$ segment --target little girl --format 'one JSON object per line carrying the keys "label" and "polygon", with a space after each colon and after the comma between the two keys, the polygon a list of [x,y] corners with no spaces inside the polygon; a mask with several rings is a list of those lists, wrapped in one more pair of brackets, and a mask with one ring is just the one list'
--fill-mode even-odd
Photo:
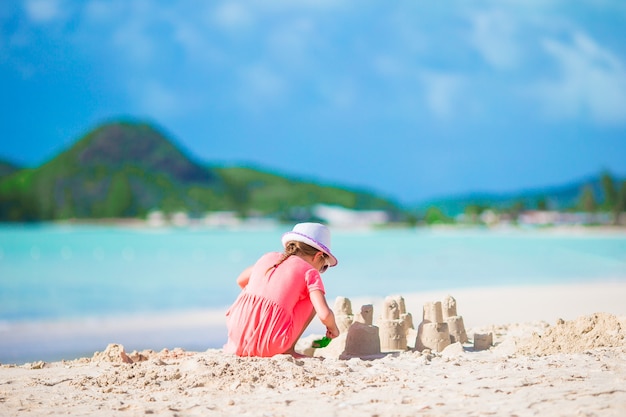
{"label": "little girl", "polygon": [[320,274],[328,268],[337,265],[337,260],[330,250],[330,230],[320,223],[301,223],[295,225],[292,231],[285,233],[282,238],[284,253],[271,252],[264,255],[252,266],[243,271],[236,280],[242,291],[234,303],[226,313],[226,322],[228,330],[228,339],[223,351],[241,356],[258,356],[265,357],[286,353],[300,358],[293,348],[316,313],[327,329],[326,336],[335,339],[339,334],[334,315],[326,302],[324,286]]}

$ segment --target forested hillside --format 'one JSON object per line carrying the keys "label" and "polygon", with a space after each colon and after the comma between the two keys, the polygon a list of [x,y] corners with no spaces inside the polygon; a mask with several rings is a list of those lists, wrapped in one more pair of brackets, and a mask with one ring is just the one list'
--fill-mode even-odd
{"label": "forested hillside", "polygon": [[251,213],[288,219],[296,209],[301,215],[315,204],[329,204],[357,210],[380,209],[396,212],[401,211],[394,203],[368,192],[318,184],[285,177],[246,167],[213,167],[195,160],[161,132],[151,125],[131,122],[119,122],[100,126],[77,141],[74,145],[40,167],[25,169],[8,166],[0,177],[0,221],[29,221],[77,218],[82,219],[144,217],[151,209],[167,212],[183,211],[199,217],[208,211],[234,210],[244,217]]}

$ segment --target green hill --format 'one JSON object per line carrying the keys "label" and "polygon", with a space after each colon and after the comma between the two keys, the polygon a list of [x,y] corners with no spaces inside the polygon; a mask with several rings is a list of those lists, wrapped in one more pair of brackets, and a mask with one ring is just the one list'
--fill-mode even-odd
{"label": "green hill", "polygon": [[151,125],[132,122],[120,122],[102,125],[86,135],[65,151],[41,166],[33,169],[9,170],[8,175],[0,176],[0,221],[30,221],[39,220],[143,217],[151,210],[158,209],[166,212],[185,211],[193,215],[201,215],[207,211],[224,210],[236,210],[244,216],[252,212],[282,218],[290,218],[297,207],[299,214],[317,204],[332,204],[354,209],[381,209],[400,211],[393,203],[367,192],[326,186],[285,177],[249,168],[233,167],[210,167],[197,162]]}
{"label": "green hill", "polygon": [[82,138],[70,148],[38,168],[19,171],[0,183],[0,197],[4,202],[1,217],[6,220],[42,220],[76,218],[128,217],[143,216],[150,208],[162,206],[201,208],[186,194],[191,186],[204,187],[218,183],[218,178],[202,165],[191,160],[159,132],[149,125],[137,123],[114,123],[99,127]]}
{"label": "green hill", "polygon": [[357,210],[384,210],[397,215],[402,210],[392,202],[367,191],[344,188],[336,186],[326,186],[314,183],[255,169],[242,167],[220,167],[214,169],[224,182],[229,190],[229,194],[235,203],[236,209],[240,211],[251,210],[257,211],[263,214],[277,214],[280,218],[302,220],[307,218],[310,208],[318,204],[334,205]]}
{"label": "green hill", "polygon": [[10,175],[20,170],[21,168],[9,161],[0,159],[0,179],[1,179]]}

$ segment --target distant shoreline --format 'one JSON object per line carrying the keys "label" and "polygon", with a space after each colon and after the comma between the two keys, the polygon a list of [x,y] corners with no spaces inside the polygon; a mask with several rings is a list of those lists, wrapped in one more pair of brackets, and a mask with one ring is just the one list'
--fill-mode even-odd
{"label": "distant shoreline", "polygon": [[[626,235],[626,225],[554,225],[532,226],[499,225],[495,226],[456,224],[418,225],[414,226],[400,223],[390,223],[385,225],[365,226],[328,225],[337,230],[381,230],[406,229],[442,231],[448,230],[455,231],[472,230],[502,232],[537,232],[591,235],[595,234]],[[199,229],[214,230],[238,230],[254,228],[265,229],[275,227],[288,227],[294,223],[282,223],[275,221],[244,221],[237,225],[209,225],[194,221],[186,225],[178,225],[170,223],[159,225],[152,225],[146,220],[134,218],[108,218],[106,219],[74,219],[27,223],[0,222],[0,226],[40,225],[63,226],[92,226],[115,227],[134,229],[173,230]]]}

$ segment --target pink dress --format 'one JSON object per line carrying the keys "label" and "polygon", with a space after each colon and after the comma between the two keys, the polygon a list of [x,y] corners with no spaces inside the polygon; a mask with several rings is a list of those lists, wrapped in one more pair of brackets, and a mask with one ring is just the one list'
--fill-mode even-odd
{"label": "pink dress", "polygon": [[228,332],[228,340],[224,348],[225,352],[243,356],[256,356],[267,357],[286,352],[295,342],[313,312],[313,306],[309,297],[310,292],[316,290],[325,291],[319,272],[307,262],[298,256],[290,256],[277,268],[266,271],[280,260],[282,253],[272,252],[261,257],[253,267],[249,282],[225,315]]}

